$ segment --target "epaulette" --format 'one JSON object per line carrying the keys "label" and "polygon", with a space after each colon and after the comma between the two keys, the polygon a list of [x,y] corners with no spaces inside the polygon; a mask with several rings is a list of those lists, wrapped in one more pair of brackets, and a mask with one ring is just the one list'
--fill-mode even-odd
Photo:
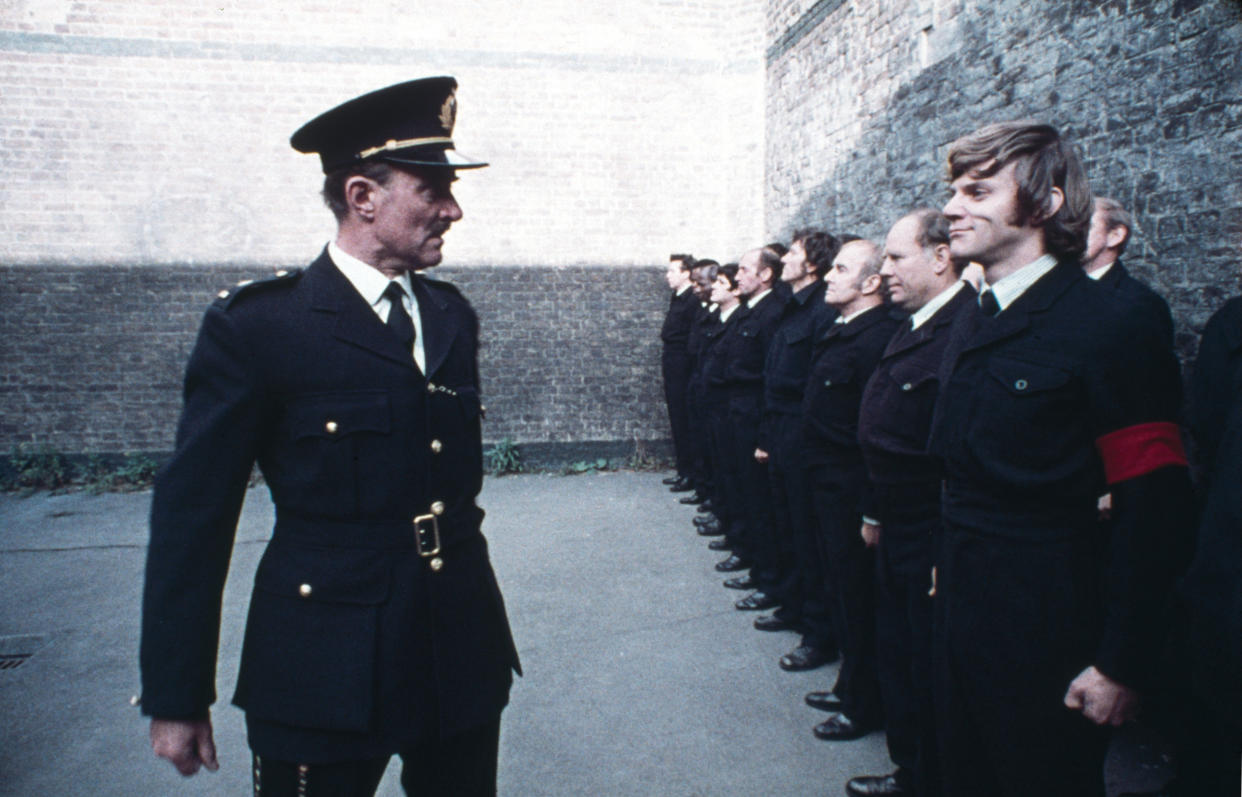
{"label": "epaulette", "polygon": [[217,293],[215,304],[227,308],[242,295],[249,295],[274,286],[291,284],[301,276],[302,268],[293,269],[282,269],[267,277],[256,279],[246,279],[239,282],[233,288],[221,290]]}

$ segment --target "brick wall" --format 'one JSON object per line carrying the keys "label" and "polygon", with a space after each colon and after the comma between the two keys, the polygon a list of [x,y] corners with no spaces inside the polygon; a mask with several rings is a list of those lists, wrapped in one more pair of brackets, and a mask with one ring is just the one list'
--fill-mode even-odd
{"label": "brick wall", "polygon": [[[45,444],[62,451],[80,453],[171,450],[180,403],[181,379],[202,313],[220,289],[266,272],[249,266],[0,267],[0,423],[0,455],[17,443]],[[455,282],[476,307],[482,324],[481,378],[487,413],[484,432],[486,442],[509,438],[528,446],[536,460],[573,460],[596,455],[628,457],[637,445],[660,454],[668,434],[659,373],[659,330],[667,300],[662,268],[577,267],[440,268],[434,276]]]}
{"label": "brick wall", "polygon": [[1035,2],[1028,0],[893,0],[881,3],[832,0],[773,0],[768,17],[766,224],[776,234],[810,222],[879,239],[902,211],[916,204],[944,202],[943,165],[948,143],[986,122],[1032,116],[1055,123],[1079,144],[1095,193],[1113,196],[1135,212],[1137,228],[1125,258],[1128,265],[1169,299],[1178,322],[1179,349],[1189,357],[1206,318],[1229,296],[1239,293],[1242,255],[1242,6],[1233,0],[1138,0]]}
{"label": "brick wall", "polygon": [[246,276],[311,260],[333,231],[331,216],[318,202],[318,159],[291,151],[287,138],[304,120],[361,92],[420,75],[453,73],[460,81],[457,147],[492,162],[490,169],[463,174],[456,193],[466,213],[448,237],[443,270],[473,298],[484,323],[483,379],[489,408],[487,439],[513,438],[534,452],[598,450],[614,456],[669,436],[660,393],[658,328],[666,297],[660,272],[669,252],[686,250],[727,260],[762,238],[763,64],[762,5],[755,0],[633,0],[610,2],[477,0],[455,4],[327,4],[314,0],[237,0],[213,5],[164,0],[18,0],[0,4],[0,328],[0,455],[19,442],[43,442],[68,452],[165,451],[171,446],[182,372],[200,314],[217,290]]}

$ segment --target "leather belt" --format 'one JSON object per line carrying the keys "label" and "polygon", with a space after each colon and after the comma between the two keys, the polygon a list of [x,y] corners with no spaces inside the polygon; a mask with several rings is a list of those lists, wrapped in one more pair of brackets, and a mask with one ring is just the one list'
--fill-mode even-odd
{"label": "leather belt", "polygon": [[480,528],[483,512],[471,503],[461,507],[446,509],[440,514],[428,513],[415,515],[403,520],[348,520],[302,515],[288,508],[277,507],[273,540],[339,548],[415,549],[423,558],[432,558],[444,551],[457,547],[481,537]]}

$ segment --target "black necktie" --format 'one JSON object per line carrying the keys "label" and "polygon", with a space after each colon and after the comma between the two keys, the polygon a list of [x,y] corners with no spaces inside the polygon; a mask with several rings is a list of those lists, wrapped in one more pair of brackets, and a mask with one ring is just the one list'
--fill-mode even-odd
{"label": "black necktie", "polygon": [[1001,309],[993,291],[987,290],[980,295],[979,304],[982,314],[989,316],[995,316],[999,313]]}
{"label": "black necktie", "polygon": [[389,299],[390,305],[387,321],[387,325],[404,345],[407,350],[412,354],[415,337],[415,329],[410,316],[406,310],[404,303],[405,291],[399,283],[394,281],[390,283],[383,295]]}

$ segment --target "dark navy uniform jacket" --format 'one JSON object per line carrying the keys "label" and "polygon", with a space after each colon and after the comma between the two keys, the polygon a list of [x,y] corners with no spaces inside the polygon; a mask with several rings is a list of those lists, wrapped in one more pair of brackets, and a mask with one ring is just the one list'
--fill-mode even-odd
{"label": "dark navy uniform jacket", "polygon": [[825,282],[818,280],[794,294],[784,307],[768,348],[763,370],[763,422],[760,427],[759,448],[766,448],[771,442],[766,435],[773,415],[799,415],[812,357],[816,330],[835,318],[835,311],[824,303]]}
{"label": "dark navy uniform jacket", "polygon": [[1114,300],[1129,306],[1142,315],[1143,323],[1150,325],[1171,347],[1174,341],[1174,324],[1170,309],[1164,298],[1151,288],[1131,275],[1119,259],[1108,270],[1097,282]]}
{"label": "dark navy uniform jacket", "polygon": [[701,305],[692,288],[688,288],[680,295],[672,294],[668,311],[661,329],[661,337],[666,358],[671,354],[683,358],[687,355],[687,345],[693,322]]}
{"label": "dark navy uniform jacket", "polygon": [[[942,597],[947,601],[946,615],[965,641],[986,629],[1007,628],[1058,668],[1062,687],[1089,663],[1121,682],[1135,685],[1159,642],[1154,620],[1162,610],[1180,562],[1189,517],[1187,473],[1177,425],[1180,399],[1179,366],[1167,342],[1088,279],[1077,262],[1061,261],[995,318],[976,314],[974,322],[956,328],[941,370],[941,388],[929,447],[943,462],[945,481],[943,512],[947,537],[940,568]],[[1096,498],[1107,489],[1114,495],[1113,525],[1109,539],[1099,539]],[[1008,645],[996,638],[987,645]]]}
{"label": "dark navy uniform jacket", "polygon": [[276,508],[275,530],[257,570],[234,702],[246,710],[254,750],[261,755],[306,762],[384,755],[406,742],[452,733],[492,720],[505,704],[518,660],[480,526],[483,513],[474,503],[482,481],[476,315],[451,285],[417,276],[412,280],[420,311],[428,377],[325,253],[305,271],[241,288],[209,307],[189,362],[175,454],[157,478],[152,510],[141,650],[144,713],[163,718],[201,718],[214,700],[221,599],[239,511],[252,467],[257,460]]}
{"label": "dark navy uniform jacket", "polygon": [[[877,305],[847,323],[832,323],[824,326],[817,340],[803,401],[804,461],[809,466],[829,466],[835,469],[855,470],[863,467],[858,440],[858,422],[863,390],[887,344],[904,320],[886,305]],[[864,500],[860,495],[860,512]]]}
{"label": "dark navy uniform jacket", "polygon": [[1212,316],[1204,330],[1191,382],[1190,419],[1206,487],[1206,501],[1199,527],[1193,560],[1180,588],[1190,612],[1185,646],[1177,652],[1189,662],[1191,688],[1207,706],[1236,727],[1242,710],[1242,572],[1242,432],[1242,299],[1234,298]]}
{"label": "dark navy uniform jacket", "polygon": [[871,480],[876,485],[909,488],[931,494],[938,502],[941,479],[939,465],[927,452],[927,442],[939,385],[939,369],[955,323],[964,313],[977,314],[977,293],[969,284],[963,284],[955,295],[914,331],[910,329],[910,321],[906,320],[889,342],[864,391],[860,411],[858,437]]}
{"label": "dark navy uniform jacket", "polygon": [[731,414],[741,418],[753,428],[757,428],[762,413],[764,365],[768,349],[788,297],[784,292],[774,289],[753,307],[748,307],[745,303],[737,310],[738,318],[729,320],[734,329],[721,340],[721,355],[725,361],[721,384],[728,390]]}

